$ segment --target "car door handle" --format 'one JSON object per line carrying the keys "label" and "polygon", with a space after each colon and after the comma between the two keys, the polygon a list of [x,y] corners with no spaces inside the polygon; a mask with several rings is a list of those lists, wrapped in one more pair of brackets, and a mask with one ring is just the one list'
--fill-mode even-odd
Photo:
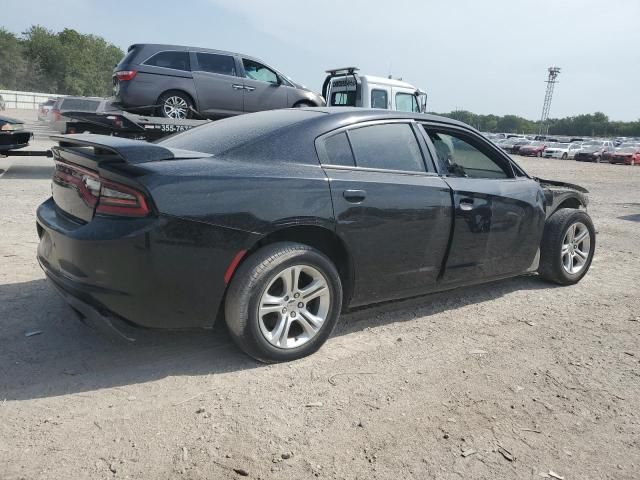
{"label": "car door handle", "polygon": [[354,203],[358,203],[363,201],[366,197],[366,191],[362,190],[345,190],[343,193],[343,197],[348,201]]}
{"label": "car door handle", "polygon": [[250,92],[255,90],[255,87],[245,86],[244,89]]}
{"label": "car door handle", "polygon": [[469,211],[473,209],[473,203],[474,203],[473,199],[469,198],[464,198],[460,200],[459,204],[459,208],[464,211]]}
{"label": "car door handle", "polygon": [[243,90],[245,87],[243,85],[233,84],[231,85],[233,89],[238,90]]}

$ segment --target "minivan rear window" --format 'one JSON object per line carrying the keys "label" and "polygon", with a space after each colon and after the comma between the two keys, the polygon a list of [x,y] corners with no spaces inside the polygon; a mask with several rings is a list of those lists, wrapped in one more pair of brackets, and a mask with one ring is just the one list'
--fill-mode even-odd
{"label": "minivan rear window", "polygon": [[191,71],[189,53],[184,51],[164,51],[156,54],[144,62],[145,65],[167,68],[178,70],[187,71]]}

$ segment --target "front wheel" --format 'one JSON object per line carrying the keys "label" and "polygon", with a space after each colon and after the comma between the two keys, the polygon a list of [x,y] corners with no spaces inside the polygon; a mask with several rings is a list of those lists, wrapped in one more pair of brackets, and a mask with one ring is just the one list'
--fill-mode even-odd
{"label": "front wheel", "polygon": [[569,159],[568,158],[568,154],[567,153],[563,153],[562,158],[560,159],[565,160]]}
{"label": "front wheel", "polygon": [[560,209],[547,220],[540,249],[540,261],[538,272],[544,280],[563,285],[570,285],[579,282],[586,274],[591,264],[595,249],[595,228],[589,215],[582,210],[570,209]]}
{"label": "front wheel", "polygon": [[314,353],[325,343],[337,323],[342,303],[342,287],[340,277],[333,263],[322,253],[306,245],[288,242],[279,242],[262,248],[245,260],[237,270],[229,287],[225,304],[225,318],[232,338],[240,348],[255,359],[267,363],[295,360]]}

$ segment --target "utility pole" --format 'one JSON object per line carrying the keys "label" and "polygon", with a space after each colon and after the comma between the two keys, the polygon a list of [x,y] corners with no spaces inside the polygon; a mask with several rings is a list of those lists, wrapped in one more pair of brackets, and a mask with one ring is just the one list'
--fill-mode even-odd
{"label": "utility pole", "polygon": [[557,83],[557,78],[560,72],[561,68],[553,66],[548,68],[548,79],[546,80],[547,86],[543,106],[540,124],[539,134],[542,135],[542,134],[547,135],[548,133],[548,127],[547,122],[549,114],[553,93],[555,84]]}

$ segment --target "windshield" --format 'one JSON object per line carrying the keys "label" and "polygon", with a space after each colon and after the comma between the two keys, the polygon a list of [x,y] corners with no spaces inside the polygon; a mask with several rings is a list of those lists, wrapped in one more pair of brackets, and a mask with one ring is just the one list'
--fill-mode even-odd
{"label": "windshield", "polygon": [[332,106],[356,106],[356,91],[343,91],[341,92],[332,92],[329,105]]}

